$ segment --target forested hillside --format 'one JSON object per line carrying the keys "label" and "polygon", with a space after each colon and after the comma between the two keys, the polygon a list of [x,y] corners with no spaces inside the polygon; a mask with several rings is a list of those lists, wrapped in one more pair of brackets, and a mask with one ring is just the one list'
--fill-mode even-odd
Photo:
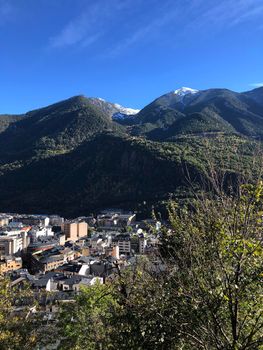
{"label": "forested hillside", "polygon": [[70,216],[81,214],[107,206],[122,206],[134,208],[140,202],[158,203],[173,196],[183,198],[188,196],[189,189],[193,184],[197,188],[210,181],[207,170],[210,161],[230,176],[237,173],[256,174],[254,169],[260,166],[260,159],[256,157],[257,150],[261,147],[261,135],[263,135],[263,113],[262,88],[243,94],[217,89],[185,93],[179,90],[160,97],[131,118],[115,121],[112,117],[112,103],[107,110],[107,102],[103,101],[103,108],[92,99],[77,96],[44,108],[29,112],[21,116],[1,116],[0,151],[0,211],[55,212]]}

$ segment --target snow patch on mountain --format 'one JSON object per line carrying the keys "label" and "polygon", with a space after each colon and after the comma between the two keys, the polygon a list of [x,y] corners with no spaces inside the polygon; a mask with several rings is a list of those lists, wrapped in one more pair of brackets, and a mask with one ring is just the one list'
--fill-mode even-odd
{"label": "snow patch on mountain", "polygon": [[129,115],[134,115],[139,113],[141,111],[138,109],[127,108],[115,103],[114,106],[115,107],[119,110],[120,114]]}
{"label": "snow patch on mountain", "polygon": [[187,95],[190,94],[195,94],[199,92],[199,90],[194,89],[186,87],[181,87],[183,88],[180,88],[176,90],[173,92],[174,94],[182,97]]}

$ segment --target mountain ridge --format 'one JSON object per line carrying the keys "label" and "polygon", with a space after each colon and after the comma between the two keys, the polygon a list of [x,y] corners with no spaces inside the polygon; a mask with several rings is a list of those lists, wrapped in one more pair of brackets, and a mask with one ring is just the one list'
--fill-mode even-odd
{"label": "mountain ridge", "polygon": [[[155,203],[166,200],[172,196],[187,197],[190,191],[189,184],[185,177],[190,176],[195,187],[200,188],[201,184],[210,181],[208,174],[207,150],[211,150],[211,159],[216,163],[218,168],[230,174],[236,174],[242,171],[250,173],[255,163],[253,154],[258,147],[258,141],[263,135],[263,110],[262,89],[257,89],[243,93],[236,93],[226,89],[211,89],[185,94],[182,102],[180,94],[169,93],[161,96],[142,109],[139,113],[114,121],[114,104],[95,99],[104,103],[94,103],[94,99],[82,95],[73,97],[42,108],[31,111],[19,116],[0,116],[0,211],[56,212],[70,216],[86,213],[105,206],[118,205],[135,206],[139,203]],[[242,164],[238,165],[238,160],[242,158]]]}
{"label": "mountain ridge", "polygon": [[[157,136],[159,130],[161,135],[168,128],[176,129],[176,124],[180,119],[180,123],[185,125],[186,130],[190,131],[188,123],[192,118],[193,113],[201,114],[203,118],[209,121],[207,124],[199,125],[199,129],[204,132],[214,132],[212,120],[220,120],[221,127],[218,131],[226,132],[227,130],[231,133],[234,132],[246,136],[263,138],[263,95],[260,88],[250,91],[252,92],[239,93],[226,89],[194,90],[194,93],[189,93],[183,94],[171,92],[161,96],[142,109],[135,117],[135,121],[133,125],[133,135],[144,135],[150,138],[154,129]],[[212,128],[208,127],[212,124]],[[184,128],[180,129],[184,132]]]}

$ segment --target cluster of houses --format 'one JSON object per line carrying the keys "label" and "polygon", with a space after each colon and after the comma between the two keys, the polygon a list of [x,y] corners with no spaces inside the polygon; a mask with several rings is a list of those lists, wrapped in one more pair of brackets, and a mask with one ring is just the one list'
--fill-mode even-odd
{"label": "cluster of houses", "polygon": [[14,286],[26,282],[36,291],[43,290],[49,291],[55,300],[64,300],[70,298],[80,291],[81,286],[89,286],[98,283],[104,283],[107,278],[112,278],[118,269],[123,269],[133,264],[136,260],[138,255],[151,254],[158,248],[158,233],[162,223],[151,220],[136,221],[136,215],[130,212],[126,213],[120,210],[105,210],[95,217],[93,216],[82,217],[72,220],[68,220],[56,215],[49,216],[45,215],[0,214],[0,275],[9,275]]}

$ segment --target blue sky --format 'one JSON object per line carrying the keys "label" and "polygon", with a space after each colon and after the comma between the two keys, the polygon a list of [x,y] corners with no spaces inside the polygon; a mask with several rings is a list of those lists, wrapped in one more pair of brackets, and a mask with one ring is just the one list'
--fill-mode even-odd
{"label": "blue sky", "polygon": [[64,99],[74,95],[83,94],[87,96],[100,97],[129,107],[140,108],[164,93],[185,86],[200,89],[215,87],[224,87],[238,91],[244,91],[263,84],[263,0],[91,0],[0,0],[0,113],[20,113]]}

